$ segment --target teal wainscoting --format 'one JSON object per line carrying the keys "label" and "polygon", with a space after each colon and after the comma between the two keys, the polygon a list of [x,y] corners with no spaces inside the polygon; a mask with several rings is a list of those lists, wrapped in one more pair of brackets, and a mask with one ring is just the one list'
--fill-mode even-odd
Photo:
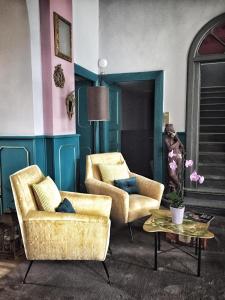
{"label": "teal wainscoting", "polygon": [[[163,182],[165,185],[166,181],[167,165],[166,148],[164,140],[165,139],[165,135],[163,132],[162,136],[163,144],[163,169],[162,167],[163,173]],[[184,146],[185,148],[186,146],[186,133],[184,132],[177,132],[178,135],[180,139]]]}
{"label": "teal wainscoting", "polygon": [[60,189],[69,190],[71,191],[76,190],[77,174],[79,155],[79,135],[65,135],[61,136],[4,136],[0,137],[0,201],[0,213],[7,211],[9,209],[15,209],[9,178],[11,174],[29,165],[37,164],[45,175],[49,175],[53,178]]}
{"label": "teal wainscoting", "polygon": [[48,173],[53,179],[54,177],[55,182],[60,190],[71,191],[77,191],[77,185],[79,170],[80,149],[79,144],[79,135],[67,135],[63,136],[59,135],[60,136],[47,136],[46,139],[47,161],[47,167]]}

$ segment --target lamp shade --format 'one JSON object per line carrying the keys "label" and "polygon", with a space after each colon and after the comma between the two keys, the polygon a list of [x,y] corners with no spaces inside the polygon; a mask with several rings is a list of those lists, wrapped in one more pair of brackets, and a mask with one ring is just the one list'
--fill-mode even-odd
{"label": "lamp shade", "polygon": [[88,87],[87,93],[88,99],[88,120],[91,121],[105,121],[109,120],[109,90],[107,87],[103,86],[94,86],[92,87]]}

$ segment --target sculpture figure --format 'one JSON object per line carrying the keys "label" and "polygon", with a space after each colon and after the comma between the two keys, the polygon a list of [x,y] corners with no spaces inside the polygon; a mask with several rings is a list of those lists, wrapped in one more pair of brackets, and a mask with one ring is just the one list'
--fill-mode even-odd
{"label": "sculpture figure", "polygon": [[167,192],[171,192],[173,191],[178,192],[182,187],[182,174],[184,158],[184,147],[174,129],[173,124],[166,124],[165,129],[165,142],[167,150],[167,175],[168,181]]}

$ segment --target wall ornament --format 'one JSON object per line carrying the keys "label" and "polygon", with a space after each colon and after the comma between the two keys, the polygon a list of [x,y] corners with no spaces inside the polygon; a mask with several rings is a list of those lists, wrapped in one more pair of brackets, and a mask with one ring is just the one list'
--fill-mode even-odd
{"label": "wall ornament", "polygon": [[57,87],[63,88],[64,87],[65,79],[65,78],[62,67],[61,68],[61,64],[59,64],[55,66],[55,68],[53,76],[56,88]]}
{"label": "wall ornament", "polygon": [[69,93],[66,98],[66,103],[67,113],[70,120],[72,119],[74,113],[75,101],[75,91],[73,91]]}

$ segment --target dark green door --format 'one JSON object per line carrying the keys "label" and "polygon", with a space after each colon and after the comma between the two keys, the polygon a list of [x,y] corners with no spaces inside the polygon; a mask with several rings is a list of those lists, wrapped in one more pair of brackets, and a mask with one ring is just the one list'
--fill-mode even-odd
{"label": "dark green door", "polygon": [[119,88],[115,86],[110,86],[109,89],[109,94],[110,114],[110,119],[107,123],[108,127],[108,151],[111,152],[120,152],[121,150],[121,92],[120,88]]}
{"label": "dark green door", "polygon": [[76,130],[77,134],[80,134],[80,173],[78,187],[79,185],[79,191],[85,191],[85,187],[84,180],[85,182],[86,162],[86,155],[93,153],[93,127],[92,123],[88,121],[87,108],[87,87],[92,85],[92,82],[88,80],[84,80],[80,81],[76,81],[75,89],[76,95]]}

